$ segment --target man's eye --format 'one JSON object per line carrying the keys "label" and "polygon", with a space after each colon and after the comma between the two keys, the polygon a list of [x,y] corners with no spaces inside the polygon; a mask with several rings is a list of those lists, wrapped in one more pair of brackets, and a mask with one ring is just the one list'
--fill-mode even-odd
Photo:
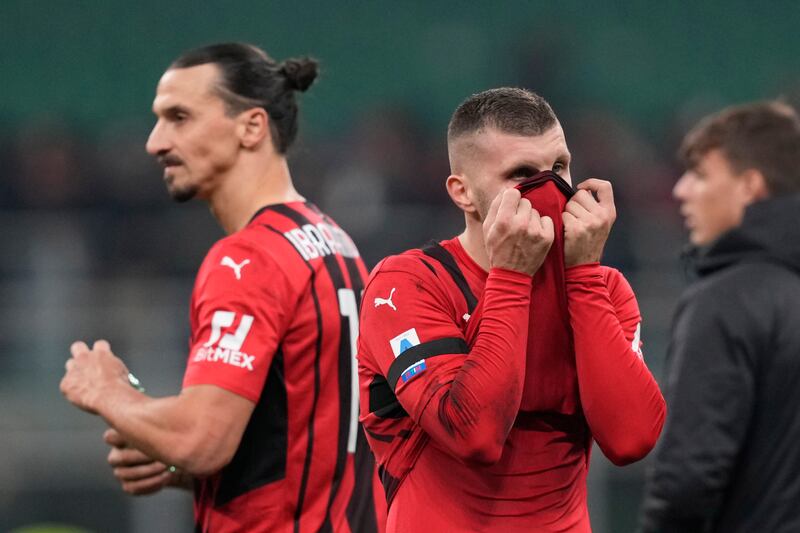
{"label": "man's eye", "polygon": [[516,169],[511,173],[510,177],[513,179],[525,179],[533,176],[538,173],[538,170],[530,167],[524,166],[526,167],[520,167]]}
{"label": "man's eye", "polygon": [[565,170],[567,168],[565,164],[560,162],[556,162],[552,167],[552,171],[558,174]]}

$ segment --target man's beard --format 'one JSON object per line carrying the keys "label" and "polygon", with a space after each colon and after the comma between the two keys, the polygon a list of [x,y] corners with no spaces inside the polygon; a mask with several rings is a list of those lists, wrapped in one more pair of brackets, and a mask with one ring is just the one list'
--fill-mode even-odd
{"label": "man's beard", "polygon": [[195,185],[187,185],[180,187],[173,185],[174,181],[174,176],[167,176],[165,180],[168,192],[173,201],[180,203],[184,203],[192,199],[197,195],[199,188]]}
{"label": "man's beard", "polygon": [[478,217],[480,222],[483,222],[488,214],[489,209],[491,205],[492,200],[488,198],[484,191],[478,189],[475,192],[475,201],[477,212]]}

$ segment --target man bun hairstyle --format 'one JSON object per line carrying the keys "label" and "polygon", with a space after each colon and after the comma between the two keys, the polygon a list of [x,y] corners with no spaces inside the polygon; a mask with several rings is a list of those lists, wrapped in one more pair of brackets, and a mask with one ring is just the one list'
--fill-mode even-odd
{"label": "man bun hairstyle", "polygon": [[796,110],[789,105],[779,101],[766,101],[728,107],[701,120],[685,137],[679,150],[679,157],[688,169],[694,168],[705,155],[716,149],[720,150],[735,172],[739,173],[749,169],[759,170],[763,174],[770,195],[778,196],[800,192],[800,119]]}
{"label": "man bun hairstyle", "polygon": [[298,91],[305,92],[310,86],[316,78],[318,73],[318,63],[314,60],[307,57],[301,58],[291,58],[284,61],[280,69],[284,73],[290,88]]}
{"label": "man bun hairstyle", "polygon": [[474,94],[461,103],[455,111],[448,126],[448,142],[462,136],[475,133],[486,128],[494,128],[504,133],[523,136],[539,136],[557,123],[557,118],[552,108],[546,100],[534,92],[522,88],[501,87]]}
{"label": "man bun hairstyle", "polygon": [[260,107],[267,111],[274,149],[284,155],[296,137],[298,126],[297,120],[298,108],[295,91],[305,92],[318,76],[318,62],[310,57],[291,58],[279,63],[258,47],[244,43],[233,42],[214,44],[192,50],[183,54],[170,65],[169,69],[186,68],[211,63],[219,66],[220,74],[215,91],[225,103],[227,113],[232,116],[254,107]]}

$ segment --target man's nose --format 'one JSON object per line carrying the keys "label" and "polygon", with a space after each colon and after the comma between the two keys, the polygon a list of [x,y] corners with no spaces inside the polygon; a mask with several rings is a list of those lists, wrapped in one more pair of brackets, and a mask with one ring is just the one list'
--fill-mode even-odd
{"label": "man's nose", "polygon": [[146,151],[151,155],[156,156],[168,152],[171,147],[165,134],[161,121],[158,121],[151,132],[146,143]]}

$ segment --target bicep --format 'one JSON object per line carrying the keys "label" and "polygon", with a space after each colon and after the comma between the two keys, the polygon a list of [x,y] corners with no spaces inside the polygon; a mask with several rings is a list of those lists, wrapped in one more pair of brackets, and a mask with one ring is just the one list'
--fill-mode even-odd
{"label": "bicep", "polygon": [[254,402],[244,397],[214,385],[197,385],[186,387],[177,398],[182,406],[181,410],[187,418],[193,421],[190,427],[194,435],[187,435],[191,439],[206,439],[223,456],[232,456],[238,447],[255,406]]}
{"label": "bicep", "polygon": [[286,330],[290,310],[294,308],[296,300],[280,267],[270,257],[240,251],[236,257],[250,257],[247,274],[236,280],[231,269],[212,261],[202,286],[197,289],[193,306],[193,328],[190,352],[183,387],[206,384],[218,386],[255,402],[259,397],[279,342]]}
{"label": "bicep", "polygon": [[[452,375],[460,366],[468,349],[461,330],[453,321],[452,314],[442,296],[424,280],[412,274],[404,272],[379,273],[369,284],[365,293],[361,317],[361,333],[359,339],[359,351],[363,358],[366,353],[376,367],[377,372],[384,376],[403,408],[418,422],[431,397],[441,384],[452,380]],[[392,295],[393,308],[382,302]]]}

